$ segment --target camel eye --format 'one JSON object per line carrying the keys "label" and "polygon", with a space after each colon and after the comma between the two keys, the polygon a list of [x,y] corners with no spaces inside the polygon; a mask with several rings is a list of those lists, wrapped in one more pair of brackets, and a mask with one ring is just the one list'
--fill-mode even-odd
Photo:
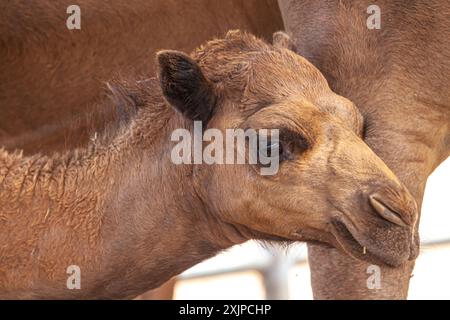
{"label": "camel eye", "polygon": [[267,139],[269,140],[260,143],[258,155],[260,162],[264,163],[266,159],[274,159],[278,158],[281,162],[283,151],[283,147],[281,143],[278,139],[275,141],[270,140],[272,139]]}
{"label": "camel eye", "polygon": [[[273,143],[269,145],[268,146],[268,151],[270,155],[268,156],[273,157],[279,157],[281,158],[282,153],[283,155],[283,148],[282,144],[278,141]],[[273,155],[271,154],[274,153]]]}
{"label": "camel eye", "polygon": [[279,163],[286,161],[294,160],[310,147],[310,143],[308,141],[301,133],[292,131],[287,129],[279,129],[279,133],[266,135],[266,134],[259,135],[255,144],[251,144],[251,148],[257,152],[253,154],[254,163],[257,163],[261,166],[266,166],[275,161]]}
{"label": "camel eye", "polygon": [[280,161],[285,160],[293,160],[297,156],[301,154],[310,148],[311,148],[312,144],[304,135],[298,132],[294,132],[289,130],[281,131],[280,140],[283,147],[283,152]]}

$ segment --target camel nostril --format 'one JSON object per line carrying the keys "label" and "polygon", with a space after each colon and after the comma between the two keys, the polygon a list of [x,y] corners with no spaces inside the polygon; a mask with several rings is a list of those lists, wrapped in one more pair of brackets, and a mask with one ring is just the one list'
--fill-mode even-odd
{"label": "camel nostril", "polygon": [[397,225],[404,227],[408,227],[408,226],[402,218],[400,214],[394,211],[388,207],[375,195],[370,195],[369,197],[369,201],[371,205],[375,210],[378,214],[386,220]]}

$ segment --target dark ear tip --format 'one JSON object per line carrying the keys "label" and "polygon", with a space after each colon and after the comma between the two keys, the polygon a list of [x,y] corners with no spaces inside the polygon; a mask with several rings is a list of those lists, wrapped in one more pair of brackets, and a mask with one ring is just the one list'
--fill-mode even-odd
{"label": "dark ear tip", "polygon": [[169,50],[161,50],[156,53],[156,59],[159,65],[164,64],[168,62],[171,51]]}
{"label": "dark ear tip", "polygon": [[186,54],[180,51],[172,50],[161,50],[156,53],[156,56],[157,64],[160,68],[165,67],[172,66],[176,65],[181,62],[186,61],[190,63],[194,63],[192,59]]}
{"label": "dark ear tip", "polygon": [[175,50],[161,50],[156,53],[156,55],[158,60],[163,59],[175,58],[186,59],[191,60],[190,56],[186,54],[183,52]]}

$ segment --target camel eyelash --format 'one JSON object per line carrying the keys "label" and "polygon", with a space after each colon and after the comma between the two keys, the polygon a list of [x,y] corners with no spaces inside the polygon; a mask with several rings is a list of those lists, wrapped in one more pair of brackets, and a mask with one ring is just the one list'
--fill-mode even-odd
{"label": "camel eyelash", "polygon": [[370,121],[366,118],[364,118],[363,123],[361,135],[361,137],[364,141],[365,140],[370,132]]}

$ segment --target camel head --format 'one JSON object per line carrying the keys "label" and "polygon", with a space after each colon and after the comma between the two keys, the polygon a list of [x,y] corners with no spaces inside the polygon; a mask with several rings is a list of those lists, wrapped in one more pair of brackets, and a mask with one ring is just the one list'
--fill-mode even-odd
{"label": "camel head", "polygon": [[[180,52],[164,50],[158,54],[159,78],[163,93],[167,101],[188,120],[202,122],[202,132],[214,129],[225,137],[227,129],[255,130],[268,129],[255,147],[246,140],[247,149],[256,148],[256,154],[263,153],[278,160],[278,168],[273,174],[261,175],[262,163],[224,164],[197,163],[192,165],[192,186],[209,214],[238,230],[250,238],[321,242],[341,249],[353,256],[370,262],[396,266],[417,256],[417,243],[414,233],[418,212],[415,202],[409,192],[385,164],[363,141],[363,118],[352,102],[332,92],[320,72],[305,59],[282,46],[273,46],[244,33],[235,31],[228,33],[225,39],[208,42],[190,57]],[[277,129],[277,135],[269,135],[272,129]],[[225,146],[225,140],[217,144]]]}

